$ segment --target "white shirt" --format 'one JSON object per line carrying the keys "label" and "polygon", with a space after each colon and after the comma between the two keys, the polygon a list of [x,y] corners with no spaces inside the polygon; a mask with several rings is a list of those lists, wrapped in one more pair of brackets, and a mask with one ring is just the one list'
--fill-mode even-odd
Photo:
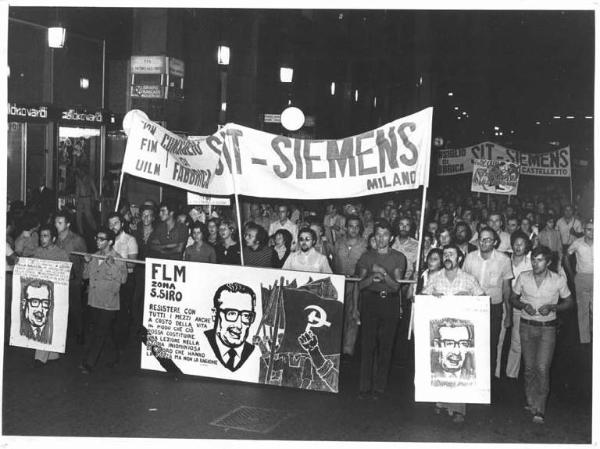
{"label": "white shirt", "polygon": [[591,244],[586,244],[584,236],[576,240],[569,246],[568,251],[569,256],[574,253],[576,254],[577,266],[577,273],[593,273],[593,240]]}
{"label": "white shirt", "polygon": [[[135,238],[132,236],[122,231],[116,238],[113,248],[122,258],[131,258],[130,256],[138,253],[138,246]],[[134,269],[129,267],[127,269],[128,273],[132,273]]]}
{"label": "white shirt", "polygon": [[312,247],[308,252],[305,253],[300,250],[290,254],[283,266],[282,269],[287,270],[306,271],[310,272],[333,273],[329,265],[327,258]]}
{"label": "white shirt", "polygon": [[240,362],[243,349],[244,345],[243,343],[239,346],[234,348],[227,346],[223,343],[215,331],[215,337],[216,343],[221,355],[221,357],[224,363],[227,363],[230,357],[228,353],[230,349],[234,349],[235,352],[233,365],[234,369]]}

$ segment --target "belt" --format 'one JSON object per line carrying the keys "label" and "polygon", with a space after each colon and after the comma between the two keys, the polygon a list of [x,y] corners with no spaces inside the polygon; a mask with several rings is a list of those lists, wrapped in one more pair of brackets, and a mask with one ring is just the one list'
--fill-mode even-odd
{"label": "belt", "polygon": [[525,319],[521,317],[521,318],[520,322],[526,324],[533,326],[540,327],[550,327],[557,326],[558,324],[558,319],[556,319],[549,321],[538,321]]}
{"label": "belt", "polygon": [[368,290],[369,294],[374,295],[372,296],[377,296],[383,299],[390,298],[397,298],[398,294],[394,292],[390,292],[386,290],[376,291]]}

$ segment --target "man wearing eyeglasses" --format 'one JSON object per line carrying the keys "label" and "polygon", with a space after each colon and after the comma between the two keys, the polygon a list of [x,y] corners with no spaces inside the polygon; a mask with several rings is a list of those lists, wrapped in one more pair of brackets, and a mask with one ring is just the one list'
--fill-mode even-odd
{"label": "man wearing eyeglasses", "polygon": [[465,320],[461,320],[453,318],[448,318],[434,325],[434,333],[433,346],[439,357],[432,362],[432,373],[437,375],[432,376],[432,384],[444,383],[444,381],[452,380],[456,384],[462,384],[469,379],[474,377],[474,364],[464,365],[469,353],[469,348],[473,349],[473,325]]}
{"label": "man wearing eyeglasses", "polygon": [[248,286],[236,282],[224,284],[218,288],[213,299],[213,314],[214,328],[205,332],[206,337],[217,358],[225,368],[233,372],[241,368],[254,350],[254,345],[247,342],[250,328],[256,317],[255,309],[256,303],[256,296],[254,291]]}
{"label": "man wearing eyeglasses", "polygon": [[113,248],[115,237],[114,232],[105,227],[100,227],[95,238],[98,251],[93,258],[89,255],[84,256],[85,264],[83,279],[89,279],[88,304],[91,310],[93,329],[93,333],[80,368],[83,374],[89,374],[96,364],[105,346],[106,346],[110,355],[106,366],[111,367],[118,363],[119,359],[118,350],[114,332],[114,323],[120,307],[120,298],[119,294],[121,286],[126,282],[128,273],[125,263],[114,259],[122,257]]}
{"label": "man wearing eyeglasses", "polygon": [[53,296],[53,289],[50,283],[39,280],[32,280],[25,285],[23,291],[24,293],[21,302],[21,319],[20,334],[29,339],[39,342],[48,344],[52,343],[52,316],[54,299]]}

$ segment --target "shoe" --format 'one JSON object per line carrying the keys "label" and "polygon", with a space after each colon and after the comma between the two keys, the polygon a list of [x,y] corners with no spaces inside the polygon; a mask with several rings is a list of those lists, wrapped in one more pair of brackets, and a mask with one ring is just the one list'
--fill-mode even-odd
{"label": "shoe", "polygon": [[33,368],[39,369],[45,366],[45,363],[37,359],[34,359],[33,364]]}
{"label": "shoe", "polygon": [[92,369],[86,362],[82,362],[79,366],[78,368],[79,368],[82,374],[90,374],[92,370]]}
{"label": "shoe", "polygon": [[544,416],[542,413],[538,412],[533,416],[532,422],[536,424],[544,424],[545,421]]}
{"label": "shoe", "polygon": [[465,418],[463,414],[458,412],[454,412],[452,421],[457,424],[464,423]]}
{"label": "shoe", "polygon": [[525,405],[524,408],[525,411],[533,415],[535,415],[535,410],[532,406],[528,405]]}
{"label": "shoe", "polygon": [[372,394],[372,399],[376,401],[377,401],[383,398],[383,395],[384,393],[380,391],[374,391]]}

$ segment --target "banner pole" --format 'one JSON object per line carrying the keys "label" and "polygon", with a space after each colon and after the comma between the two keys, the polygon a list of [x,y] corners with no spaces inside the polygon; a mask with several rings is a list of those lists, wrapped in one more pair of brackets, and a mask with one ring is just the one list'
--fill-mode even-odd
{"label": "banner pole", "polygon": [[119,208],[119,205],[121,197],[121,193],[124,176],[124,174],[125,174],[123,170],[121,170],[118,192],[116,201],[115,206],[115,212],[118,212]]}
{"label": "banner pole", "polygon": [[[237,188],[236,177],[235,170],[236,172],[236,164],[235,159],[236,158],[232,157],[231,169],[231,173],[234,192],[235,201],[238,232],[239,243],[240,247],[240,255],[241,265],[244,266],[243,244],[242,229],[242,223],[239,204],[239,197]],[[230,146],[235,153],[236,150],[235,145],[232,140],[229,133],[225,131],[225,137],[228,141]]]}
{"label": "banner pole", "polygon": [[[417,263],[415,271],[415,275],[416,277],[413,283],[415,284],[415,290],[414,295],[417,295],[416,289],[416,285],[418,282],[418,278],[420,274],[420,270],[422,259],[421,251],[422,247],[423,236],[424,230],[423,231],[424,224],[427,186],[423,184],[423,191],[422,200],[420,221],[419,228],[419,235],[417,253]],[[408,331],[407,339],[410,340],[413,328],[414,314],[414,302],[413,302],[410,315]]]}
{"label": "banner pole", "polygon": [[570,184],[570,203],[572,206],[573,202],[573,188],[572,175],[569,176]]}

